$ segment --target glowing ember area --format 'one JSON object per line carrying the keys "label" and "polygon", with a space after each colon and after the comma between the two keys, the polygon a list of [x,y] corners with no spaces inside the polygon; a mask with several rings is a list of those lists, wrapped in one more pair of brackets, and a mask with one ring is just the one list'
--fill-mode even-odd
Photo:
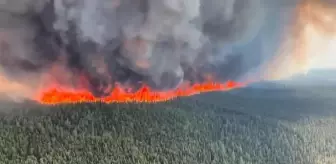
{"label": "glowing ember area", "polygon": [[312,69],[321,68],[336,68],[336,28],[336,16],[335,4],[330,4],[326,1],[306,0],[302,0],[296,9],[295,17],[291,25],[290,31],[286,34],[284,43],[280,49],[280,53],[267,67],[267,72],[264,78],[269,79],[279,79],[288,77],[298,73],[305,73]]}
{"label": "glowing ember area", "polygon": [[133,93],[129,93],[120,87],[115,87],[109,96],[101,98],[97,98],[88,91],[82,90],[76,90],[56,88],[49,89],[41,93],[37,100],[41,103],[46,104],[72,103],[87,102],[101,102],[108,103],[131,102],[141,102],[152,103],[156,102],[165,101],[178,97],[185,96],[189,96],[197,94],[204,92],[217,91],[224,91],[232,89],[243,86],[243,84],[232,81],[229,81],[223,84],[215,83],[210,82],[201,84],[197,84],[190,86],[186,86],[170,91],[160,92],[156,92],[152,91],[149,87],[145,86]]}

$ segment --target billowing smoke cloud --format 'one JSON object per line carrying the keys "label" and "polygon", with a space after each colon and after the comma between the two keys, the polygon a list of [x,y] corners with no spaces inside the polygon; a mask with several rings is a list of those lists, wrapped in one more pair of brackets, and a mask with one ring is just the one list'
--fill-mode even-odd
{"label": "billowing smoke cloud", "polygon": [[[261,54],[246,54],[233,52],[232,47],[244,44],[254,38],[263,23],[265,12],[265,7],[261,0],[48,0],[11,0],[4,4],[0,4],[0,58],[2,74],[6,79],[12,79],[25,86],[36,87],[40,85],[39,81],[46,73],[61,83],[65,83],[77,86],[83,86],[89,89],[97,96],[103,96],[109,93],[114,85],[118,83],[134,90],[144,84],[158,90],[172,89],[185,81],[193,83],[209,80],[217,81],[234,80],[242,77],[251,68],[244,66],[246,62],[246,55],[256,57]],[[85,82],[78,80],[84,78]]]}

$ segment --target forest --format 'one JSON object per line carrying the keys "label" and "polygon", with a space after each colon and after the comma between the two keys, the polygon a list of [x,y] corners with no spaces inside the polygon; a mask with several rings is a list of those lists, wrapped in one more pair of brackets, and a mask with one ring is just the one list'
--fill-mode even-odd
{"label": "forest", "polygon": [[283,89],[279,90],[259,89],[243,89],[225,93],[221,92],[204,94],[192,97],[181,98],[162,103],[150,104],[131,103],[121,104],[86,103],[45,106],[32,103],[17,105],[2,105],[0,112],[0,164],[47,164],[51,163],[60,164],[154,164],[221,164],[334,164],[336,160],[336,131],[333,127],[336,123],[336,115],[335,104],[330,96],[318,96],[327,91],[321,89],[296,91]]}

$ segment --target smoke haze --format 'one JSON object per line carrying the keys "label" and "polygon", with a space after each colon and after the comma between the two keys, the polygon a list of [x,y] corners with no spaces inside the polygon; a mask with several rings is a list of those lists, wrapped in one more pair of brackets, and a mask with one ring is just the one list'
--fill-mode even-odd
{"label": "smoke haze", "polygon": [[71,88],[84,88],[90,91],[96,96],[104,96],[109,94],[117,83],[135,91],[145,84],[155,90],[172,90],[184,82],[199,83],[206,81],[223,82],[230,80],[245,80],[257,76],[262,71],[260,66],[273,57],[291,17],[297,1],[235,0],[23,0],[0,0],[0,65],[3,84],[0,92],[7,93],[24,93],[19,95],[29,97],[40,88],[58,83]]}

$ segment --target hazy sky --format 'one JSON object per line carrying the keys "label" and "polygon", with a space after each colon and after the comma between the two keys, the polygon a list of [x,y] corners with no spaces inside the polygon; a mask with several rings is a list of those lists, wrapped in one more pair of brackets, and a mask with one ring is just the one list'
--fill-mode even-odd
{"label": "hazy sky", "polygon": [[322,53],[316,58],[312,61],[311,67],[313,68],[324,69],[335,69],[336,71],[336,37],[335,40],[333,40],[329,41],[329,43],[327,47],[326,52]]}
{"label": "hazy sky", "polygon": [[[236,46],[235,51],[244,53],[246,57],[244,58],[246,65],[250,65],[253,63],[257,63],[261,66],[261,63],[266,62],[273,58],[277,53],[278,49],[282,42],[283,37],[286,32],[285,28],[288,24],[293,15],[293,9],[295,6],[295,0],[284,0],[280,2],[279,0],[264,0],[266,11],[266,15],[265,20],[257,36],[253,40],[248,43],[244,45]],[[262,71],[262,67],[256,67],[256,69],[252,69],[250,73],[252,76],[256,73],[257,74]]]}
{"label": "hazy sky", "polygon": [[[290,31],[284,29],[288,27],[292,18],[294,17],[295,0],[282,0],[284,1],[269,0],[266,5],[267,9],[267,15],[266,20],[258,36],[252,41],[248,44],[237,48],[245,54],[260,54],[265,62],[271,57],[278,55],[278,51],[283,42],[283,40]],[[307,57],[309,62],[308,66],[310,70],[319,69],[336,69],[336,33],[335,35],[335,39],[331,39],[316,33],[316,34],[312,32],[307,40],[307,44],[301,46],[305,48]],[[298,69],[301,67],[290,67],[286,63],[280,68],[285,72],[292,69]],[[300,59],[300,54],[288,54],[290,53],[284,55],[290,56],[291,60],[296,59]],[[259,55],[251,55],[251,58],[246,58],[247,62],[250,62],[257,59],[254,57]],[[280,67],[276,63],[271,67]],[[336,25],[330,23],[329,27],[335,26],[336,29]],[[320,14],[324,14],[322,9],[321,11]],[[260,72],[261,70],[257,70]]]}

